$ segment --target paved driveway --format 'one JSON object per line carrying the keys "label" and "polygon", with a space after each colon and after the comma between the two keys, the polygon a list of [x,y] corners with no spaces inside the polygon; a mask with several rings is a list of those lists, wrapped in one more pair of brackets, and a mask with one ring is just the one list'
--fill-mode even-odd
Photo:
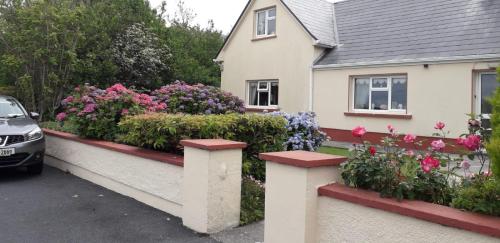
{"label": "paved driveway", "polygon": [[207,236],[198,235],[182,226],[180,219],[145,205],[132,199],[113,192],[69,174],[64,173],[51,167],[46,167],[42,176],[28,176],[19,171],[7,170],[0,170],[0,242],[86,242],[210,242],[217,242]]}

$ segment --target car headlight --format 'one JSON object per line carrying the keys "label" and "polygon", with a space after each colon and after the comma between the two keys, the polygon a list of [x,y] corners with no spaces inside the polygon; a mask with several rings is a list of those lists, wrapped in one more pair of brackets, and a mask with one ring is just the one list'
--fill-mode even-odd
{"label": "car headlight", "polygon": [[39,139],[43,137],[43,133],[41,129],[38,127],[36,128],[25,135],[26,139],[26,141],[30,141]]}

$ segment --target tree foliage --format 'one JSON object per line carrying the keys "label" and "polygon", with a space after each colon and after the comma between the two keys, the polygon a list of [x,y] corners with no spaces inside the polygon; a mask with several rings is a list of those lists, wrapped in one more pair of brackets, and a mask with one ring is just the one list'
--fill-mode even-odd
{"label": "tree foliage", "polygon": [[[488,154],[490,158],[492,165],[492,170],[494,175],[500,180],[500,88],[497,88],[494,97],[490,100],[493,109],[493,113],[491,119],[492,135],[489,142],[487,146]],[[499,83],[500,81],[500,66],[497,70],[497,75]]]}
{"label": "tree foliage", "polygon": [[140,86],[153,89],[180,79],[190,83],[220,84],[220,69],[212,60],[223,43],[223,37],[220,31],[215,30],[212,24],[205,28],[191,23],[195,15],[190,9],[185,8],[182,1],[177,5],[178,13],[172,18],[165,16],[167,5],[163,4],[159,11],[151,7],[147,0],[101,0],[97,1],[85,0],[0,0],[0,91],[4,92],[6,86],[15,87],[15,95],[30,109],[51,117],[59,107],[62,95],[73,87],[87,83],[108,87],[111,83],[131,81]]}

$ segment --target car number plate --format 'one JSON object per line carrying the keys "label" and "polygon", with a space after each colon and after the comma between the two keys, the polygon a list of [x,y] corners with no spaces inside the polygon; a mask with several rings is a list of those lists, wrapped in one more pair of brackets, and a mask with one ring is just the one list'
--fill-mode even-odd
{"label": "car number plate", "polygon": [[13,148],[8,148],[6,149],[0,149],[0,157],[4,157],[13,155],[14,153],[15,155],[15,149]]}

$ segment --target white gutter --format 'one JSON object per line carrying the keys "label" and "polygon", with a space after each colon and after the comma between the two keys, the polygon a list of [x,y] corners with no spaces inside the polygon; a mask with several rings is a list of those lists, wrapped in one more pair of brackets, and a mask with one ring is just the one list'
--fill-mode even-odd
{"label": "white gutter", "polygon": [[473,55],[465,56],[443,57],[426,58],[410,59],[401,59],[382,61],[361,62],[353,63],[334,64],[322,65],[314,65],[313,69],[339,69],[348,67],[349,68],[364,68],[368,67],[389,66],[413,65],[422,64],[434,64],[457,63],[473,61],[500,61],[500,54],[487,54],[485,55]]}

